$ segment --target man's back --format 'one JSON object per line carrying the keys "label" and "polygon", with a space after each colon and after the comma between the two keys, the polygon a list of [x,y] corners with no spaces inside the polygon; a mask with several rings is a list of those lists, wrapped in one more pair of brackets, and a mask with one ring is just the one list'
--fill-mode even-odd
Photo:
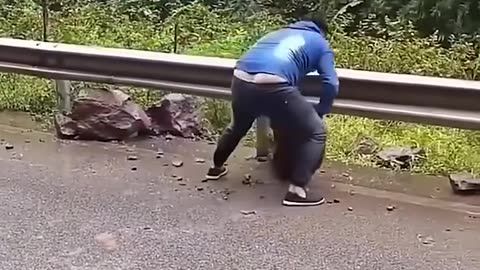
{"label": "man's back", "polygon": [[308,73],[319,69],[321,64],[321,57],[327,54],[333,54],[329,47],[328,41],[326,40],[322,31],[315,23],[308,21],[301,21],[265,35],[245,54],[241,57],[237,63],[236,68],[252,74],[263,73],[277,75],[287,80],[290,85],[297,85],[299,80]]}

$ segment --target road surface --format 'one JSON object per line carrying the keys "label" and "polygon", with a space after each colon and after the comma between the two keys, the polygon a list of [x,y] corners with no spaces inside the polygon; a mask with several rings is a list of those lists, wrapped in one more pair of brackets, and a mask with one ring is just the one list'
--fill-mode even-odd
{"label": "road surface", "polygon": [[[2,128],[3,145],[0,149],[0,216],[0,269],[67,269],[78,270],[157,269],[213,269],[291,270],[328,269],[337,270],[366,269],[393,270],[400,269],[425,270],[480,269],[480,218],[466,211],[474,211],[476,206],[448,203],[407,195],[398,195],[361,188],[358,194],[348,193],[348,186],[340,183],[334,188],[327,177],[317,176],[316,187],[324,189],[330,203],[315,208],[287,208],[280,205],[284,190],[283,184],[271,179],[265,165],[243,159],[245,148],[229,164],[231,172],[225,180],[214,182],[202,182],[212,146],[205,143],[176,140],[164,143],[162,139],[139,143],[136,147],[116,144],[56,141],[48,135]],[[244,184],[244,174],[251,174],[251,184]],[[387,212],[386,206],[395,206],[395,210]],[[12,144],[15,148],[6,150],[6,143]],[[164,155],[158,155],[158,148],[162,149]]]}

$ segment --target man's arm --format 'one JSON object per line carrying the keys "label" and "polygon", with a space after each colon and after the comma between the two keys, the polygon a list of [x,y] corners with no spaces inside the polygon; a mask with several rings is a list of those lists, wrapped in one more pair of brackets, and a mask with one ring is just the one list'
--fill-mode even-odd
{"label": "man's arm", "polygon": [[322,117],[326,114],[330,113],[333,103],[335,99],[338,94],[339,88],[339,83],[335,67],[334,54],[331,50],[321,56],[318,66],[317,70],[319,74],[322,79],[322,94],[319,102],[315,107],[316,110],[320,117]]}

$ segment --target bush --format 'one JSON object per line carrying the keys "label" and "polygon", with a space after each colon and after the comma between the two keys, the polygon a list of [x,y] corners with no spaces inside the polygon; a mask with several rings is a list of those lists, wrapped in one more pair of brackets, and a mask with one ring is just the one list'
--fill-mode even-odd
{"label": "bush", "polygon": [[[262,13],[243,18],[241,22],[223,11],[213,11],[203,5],[193,4],[182,8],[166,19],[160,26],[148,20],[119,14],[109,6],[88,4],[51,14],[51,39],[62,42],[171,52],[176,48],[183,53],[234,58],[240,55],[263,34],[283,23],[281,18]],[[370,165],[371,161],[352,152],[359,140],[366,138],[374,139],[380,146],[419,146],[426,150],[427,160],[412,170],[416,172],[442,174],[454,171],[469,171],[478,172],[480,168],[480,134],[476,132],[388,121],[384,121],[337,115],[331,115],[327,119],[330,132],[327,155],[331,159],[351,163]],[[337,55],[337,67],[387,72],[406,73],[479,80],[480,61],[473,44],[458,44],[447,50],[435,43],[433,38],[418,39],[407,28],[386,39],[361,36],[350,36],[339,30],[332,35],[332,45]],[[32,113],[52,113],[55,102],[51,83],[47,80],[4,74],[0,76],[0,109],[28,111]],[[0,20],[0,30],[3,36],[10,36],[35,39],[41,39],[41,20],[39,10],[29,1],[25,1],[22,8]],[[205,100],[205,113],[214,130],[221,131],[230,120],[229,104],[225,102]],[[136,88],[132,93],[137,100],[144,104],[149,104],[155,101],[159,96]],[[175,35],[176,25],[180,31]]]}

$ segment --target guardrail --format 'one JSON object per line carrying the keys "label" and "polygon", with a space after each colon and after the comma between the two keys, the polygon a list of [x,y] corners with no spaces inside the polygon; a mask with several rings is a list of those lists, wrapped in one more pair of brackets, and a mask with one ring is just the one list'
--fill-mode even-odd
{"label": "guardrail", "polygon": [[[230,83],[235,60],[219,58],[179,55],[145,51],[95,47],[0,38],[0,72],[6,72],[30,75],[59,80],[71,80],[137,86],[208,97],[226,99],[230,98]],[[339,69],[340,93],[334,104],[333,112],[337,113],[381,119],[398,120],[468,129],[480,130],[480,82],[452,79]],[[321,92],[321,83],[317,73],[312,73],[302,82],[301,91],[312,102],[316,103]],[[257,120],[257,155],[264,155],[268,153],[265,142],[269,122],[263,117]],[[59,105],[68,107],[68,84],[58,81],[57,86],[64,101]]]}

